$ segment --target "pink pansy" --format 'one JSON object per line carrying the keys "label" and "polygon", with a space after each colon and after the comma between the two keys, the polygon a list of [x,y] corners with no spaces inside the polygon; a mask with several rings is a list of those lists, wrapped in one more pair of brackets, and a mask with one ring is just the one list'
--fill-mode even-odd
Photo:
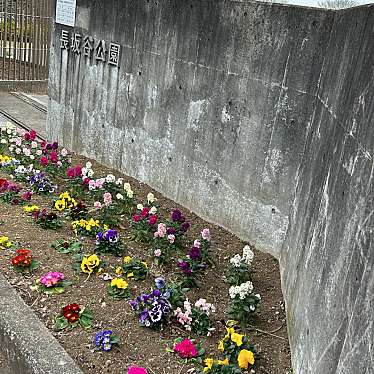
{"label": "pink pansy", "polygon": [[199,240],[195,240],[193,246],[199,248],[201,247],[201,244]]}
{"label": "pink pansy", "polygon": [[99,209],[103,206],[102,205],[99,201],[95,201],[97,202],[94,202],[94,207],[95,209]]}

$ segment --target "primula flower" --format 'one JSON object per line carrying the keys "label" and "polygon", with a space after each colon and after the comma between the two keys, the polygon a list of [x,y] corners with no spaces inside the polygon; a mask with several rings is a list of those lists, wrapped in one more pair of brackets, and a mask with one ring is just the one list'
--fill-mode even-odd
{"label": "primula flower", "polygon": [[45,274],[40,278],[40,283],[44,285],[44,286],[48,288],[56,286],[60,281],[64,280],[65,277],[63,273],[57,272],[49,272]]}
{"label": "primula flower", "polygon": [[252,352],[245,349],[241,350],[238,356],[238,363],[240,368],[244,369],[248,369],[248,364],[253,365],[254,363],[254,356],[253,352]]}
{"label": "primula flower", "polygon": [[188,339],[184,339],[184,340],[174,346],[174,352],[178,353],[181,358],[193,358],[197,356],[198,354],[197,350],[194,344]]}
{"label": "primula flower", "polygon": [[148,374],[148,373],[146,369],[142,367],[137,367],[133,366],[128,369],[128,374]]}

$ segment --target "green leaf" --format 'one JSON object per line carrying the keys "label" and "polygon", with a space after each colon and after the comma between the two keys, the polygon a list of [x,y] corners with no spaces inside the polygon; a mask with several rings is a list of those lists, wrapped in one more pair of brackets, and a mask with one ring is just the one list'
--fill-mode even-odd
{"label": "green leaf", "polygon": [[65,329],[69,324],[65,317],[61,316],[55,319],[55,330],[58,331]]}

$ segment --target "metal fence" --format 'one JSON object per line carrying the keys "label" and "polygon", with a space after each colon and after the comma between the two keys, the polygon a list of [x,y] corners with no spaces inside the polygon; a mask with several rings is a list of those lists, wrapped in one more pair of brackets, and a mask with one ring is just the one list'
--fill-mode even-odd
{"label": "metal fence", "polygon": [[0,0],[0,81],[39,81],[48,79],[48,71],[50,35],[52,24],[52,0]]}

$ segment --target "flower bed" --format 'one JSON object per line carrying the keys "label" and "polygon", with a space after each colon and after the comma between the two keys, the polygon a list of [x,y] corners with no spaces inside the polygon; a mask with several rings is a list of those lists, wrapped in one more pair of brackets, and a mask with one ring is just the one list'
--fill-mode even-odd
{"label": "flower bed", "polygon": [[[109,372],[187,373],[191,369],[198,373],[239,373],[254,370],[258,373],[288,373],[290,362],[284,312],[277,262],[270,256],[257,251],[218,227],[206,223],[194,215],[128,177],[117,177],[109,170],[93,162],[71,154],[56,143],[40,143],[35,140],[35,135],[4,126],[1,130],[0,157],[0,176],[3,188],[0,192],[2,245],[0,249],[1,269],[86,373]],[[21,272],[12,262],[18,250],[31,250],[21,262]]]}

